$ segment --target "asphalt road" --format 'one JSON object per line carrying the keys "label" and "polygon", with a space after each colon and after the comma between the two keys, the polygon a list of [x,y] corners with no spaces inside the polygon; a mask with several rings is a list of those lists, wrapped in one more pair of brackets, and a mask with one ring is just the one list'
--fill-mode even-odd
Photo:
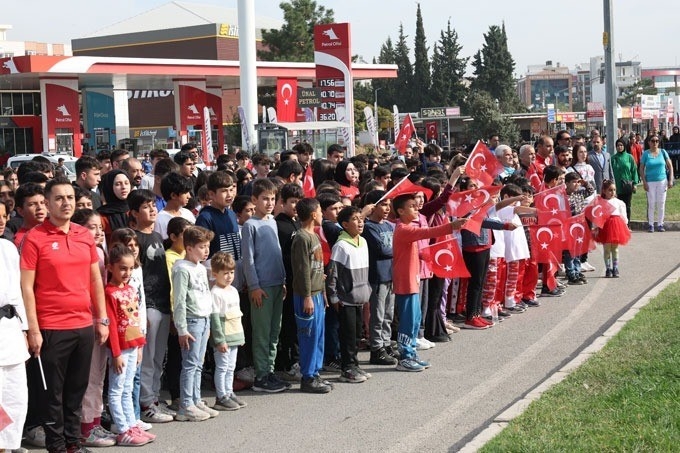
{"label": "asphalt road", "polygon": [[[517,315],[486,331],[463,331],[453,335],[453,341],[420,354],[432,363],[431,368],[421,373],[396,372],[392,368],[368,365],[368,352],[360,353],[360,359],[373,378],[362,384],[337,383],[333,391],[326,395],[301,394],[296,388],[280,394],[265,395],[247,391],[239,394],[249,407],[200,423],[172,423],[154,426],[153,432],[159,436],[154,443],[143,447],[144,451],[173,452],[199,451],[203,452],[338,451],[455,451],[467,443],[498,414],[567,362],[602,332],[642,294],[678,265],[676,253],[680,232],[654,233],[634,232],[632,242],[620,251],[620,279],[604,279],[601,249],[592,252],[590,261],[598,270],[587,274],[590,284],[570,288],[562,298],[541,298],[542,306]],[[113,447],[105,450],[112,453],[127,449]],[[212,404],[214,395],[205,392],[206,399]]]}

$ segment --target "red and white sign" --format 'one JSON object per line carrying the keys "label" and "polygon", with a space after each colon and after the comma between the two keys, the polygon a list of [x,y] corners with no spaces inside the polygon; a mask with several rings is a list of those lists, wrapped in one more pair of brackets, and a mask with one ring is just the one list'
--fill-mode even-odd
{"label": "red and white sign", "polygon": [[595,122],[600,121],[604,122],[604,108],[602,102],[587,102],[587,109],[586,116],[589,121],[593,121]]}
{"label": "red and white sign", "polygon": [[207,104],[210,114],[211,125],[213,129],[217,129],[217,142],[212,145],[217,145],[217,149],[215,157],[223,153],[224,147],[224,135],[222,132],[223,119],[222,102],[222,91],[221,87],[217,87],[213,88],[208,88],[206,91]]}
{"label": "red and white sign", "polygon": [[181,144],[188,143],[188,131],[191,129],[203,130],[203,108],[207,106],[206,85],[204,81],[175,81],[175,120]]}
{"label": "red and white sign", "polygon": [[57,139],[57,129],[60,129],[59,134],[71,134],[72,144],[73,149],[64,151],[72,151],[75,157],[80,157],[82,150],[82,146],[80,138],[80,113],[78,79],[40,79],[43,110],[42,120],[43,132],[43,143],[48,145],[48,151],[63,151],[62,146]]}
{"label": "red and white sign", "polygon": [[277,121],[284,122],[296,122],[297,100],[297,79],[293,78],[277,78],[276,107]]}

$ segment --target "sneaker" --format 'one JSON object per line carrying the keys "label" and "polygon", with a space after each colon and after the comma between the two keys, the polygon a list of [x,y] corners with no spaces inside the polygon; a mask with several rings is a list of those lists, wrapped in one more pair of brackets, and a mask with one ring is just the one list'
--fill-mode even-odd
{"label": "sneaker", "polygon": [[156,435],[151,433],[147,431],[144,431],[138,428],[137,428],[142,435],[146,437],[152,442],[156,440]]}
{"label": "sneaker", "polygon": [[579,277],[572,277],[574,278],[569,278],[568,283],[570,285],[576,286],[581,285],[585,284],[584,283]]}
{"label": "sneaker", "polygon": [[41,425],[26,431],[24,439],[29,445],[42,448],[46,448],[45,438],[45,434],[44,429]]}
{"label": "sneaker", "polygon": [[647,230],[649,233],[653,233],[654,231],[654,226],[650,224],[650,226],[649,224]]}
{"label": "sneaker", "polygon": [[220,398],[217,398],[213,409],[219,411],[232,411],[240,409],[242,407],[238,403],[234,401],[229,397],[224,397]]}
{"label": "sneaker", "polygon": [[584,272],[593,272],[597,269],[589,263],[587,262],[582,262],[581,265],[581,270]]}
{"label": "sneaker", "polygon": [[481,319],[482,322],[486,324],[490,327],[492,327],[495,325],[491,316],[482,316]]}
{"label": "sneaker", "polygon": [[137,422],[135,426],[139,428],[144,431],[148,431],[154,427],[152,425],[141,420],[137,420]]}
{"label": "sneaker", "polygon": [[530,307],[523,301],[521,301],[517,303],[514,305],[524,309],[525,311]]}
{"label": "sneaker", "polygon": [[556,289],[561,289],[563,290],[567,288],[567,285],[564,284],[558,281],[557,280],[557,285]]}
{"label": "sneaker", "polygon": [[301,381],[300,388],[301,392],[307,393],[322,394],[329,393],[331,390],[331,388],[325,384],[324,384],[322,380],[315,377],[309,378],[303,378]]}
{"label": "sneaker", "polygon": [[367,380],[366,376],[360,373],[357,368],[348,368],[342,372],[339,378],[340,382],[355,383],[361,383]]}
{"label": "sneaker", "polygon": [[580,273],[579,272],[578,277],[584,284],[586,284],[588,283],[587,279],[584,274]]}
{"label": "sneaker", "polygon": [[151,440],[143,434],[140,430],[135,427],[129,429],[124,433],[118,434],[116,441],[119,446],[140,446],[148,444]]}
{"label": "sneaker", "polygon": [[142,408],[142,412],[141,417],[142,421],[149,423],[165,423],[173,421],[173,416],[161,412],[160,407],[155,404],[152,404],[146,408]]}
{"label": "sneaker", "polygon": [[401,358],[401,355],[397,348],[390,345],[385,347],[385,350],[388,355],[398,360]]}
{"label": "sneaker", "polygon": [[616,267],[612,269],[612,277],[615,278],[619,278],[619,271]]}
{"label": "sneaker", "polygon": [[605,278],[611,278],[613,275],[612,270],[608,268],[606,270]]}
{"label": "sneaker", "polygon": [[178,398],[172,400],[171,404],[170,404],[166,407],[170,410],[175,412],[176,414],[180,409],[180,399]]}
{"label": "sneaker", "polygon": [[[84,446],[79,443],[67,445],[66,449],[66,453],[94,453]],[[22,448],[15,450],[5,450],[8,451],[22,453],[28,453],[29,450]]]}
{"label": "sneaker", "polygon": [[426,350],[431,349],[435,345],[424,338],[417,338],[416,341],[416,350]]}
{"label": "sneaker", "polygon": [[399,361],[395,369],[399,371],[414,372],[419,372],[424,370],[425,368],[413,359],[404,359]]}
{"label": "sneaker", "polygon": [[545,287],[541,290],[540,297],[560,297],[565,293],[557,288],[551,291]]}
{"label": "sneaker", "polygon": [[452,322],[460,324],[465,323],[466,319],[465,315],[460,313],[454,313],[456,314],[451,314],[447,315],[447,318],[451,320]]}
{"label": "sneaker", "polygon": [[337,360],[331,360],[331,361],[324,365],[323,367],[323,371],[330,372],[341,372],[341,366],[339,361]]}
{"label": "sneaker", "polygon": [[90,432],[87,438],[83,439],[83,445],[90,447],[105,447],[114,446],[116,443],[116,436],[112,433],[106,430],[100,426],[95,426]]}
{"label": "sneaker", "polygon": [[373,378],[372,377],[371,373],[367,372],[358,366],[355,367],[357,372],[362,375],[367,379]]}
{"label": "sneaker", "polygon": [[207,420],[211,417],[209,414],[197,408],[197,406],[193,405],[186,408],[180,408],[175,418],[176,421],[181,421],[198,422]]}
{"label": "sneaker", "polygon": [[513,306],[515,307],[505,307],[505,309],[504,310],[511,314],[520,314],[525,312],[527,310],[526,309],[518,305]]}
{"label": "sneaker", "polygon": [[369,363],[375,365],[396,365],[398,362],[398,360],[387,353],[385,348],[381,348],[372,352],[371,350]]}
{"label": "sneaker", "polygon": [[176,413],[176,411],[171,409],[165,400],[160,400],[162,401],[157,401],[155,404],[157,410],[162,413],[165,414],[169,415],[173,417],[173,420]]}
{"label": "sneaker", "polygon": [[230,399],[240,406],[242,408],[247,406],[247,403],[242,400],[235,395],[236,394],[232,394],[230,397]]}
{"label": "sneaker", "polygon": [[430,368],[431,366],[430,362],[427,361],[422,359],[418,356],[416,355],[413,359],[416,363],[426,369]]}
{"label": "sneaker", "polygon": [[658,225],[657,227],[657,231],[660,232],[665,232],[666,230],[663,224],[662,225]]}
{"label": "sneaker", "polygon": [[287,381],[298,382],[302,379],[302,375],[300,371],[300,366],[297,362],[292,365],[290,370],[279,372],[278,375],[280,375],[283,380]]}
{"label": "sneaker", "polygon": [[285,389],[289,389],[292,387],[292,383],[288,381],[280,379],[275,373],[271,373],[268,375],[268,379],[273,381],[276,383],[283,385]]}
{"label": "sneaker", "polygon": [[206,413],[212,418],[219,416],[219,412],[213,409],[207,405],[205,401],[201,400],[196,405],[197,408],[202,411]]}
{"label": "sneaker", "polygon": [[540,307],[541,303],[535,300],[524,299],[521,301],[529,307]]}
{"label": "sneaker", "polygon": [[255,379],[255,374],[254,367],[247,367],[240,370],[235,373],[235,377],[242,381],[252,383]]}
{"label": "sneaker", "polygon": [[499,308],[498,313],[499,319],[509,318],[513,315],[506,310],[501,308]]}
{"label": "sneaker", "polygon": [[252,390],[258,392],[274,393],[281,392],[286,390],[286,386],[282,383],[269,379],[269,376],[265,376],[264,378],[260,379],[256,378],[253,384]]}
{"label": "sneaker", "polygon": [[463,328],[467,329],[476,330],[481,330],[488,329],[490,326],[484,322],[481,318],[482,317],[475,317],[471,319],[473,320],[468,320],[464,323]]}

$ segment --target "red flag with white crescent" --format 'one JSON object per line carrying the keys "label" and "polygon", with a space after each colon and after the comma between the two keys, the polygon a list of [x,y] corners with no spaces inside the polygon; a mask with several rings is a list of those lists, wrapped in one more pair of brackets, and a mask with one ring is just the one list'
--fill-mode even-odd
{"label": "red flag with white crescent", "polygon": [[614,211],[615,209],[608,201],[597,195],[584,209],[585,216],[598,228],[602,228]]}
{"label": "red flag with white crescent", "polygon": [[496,157],[480,139],[470,155],[465,165],[465,170],[467,175],[474,179],[481,181],[484,186],[490,185],[497,176],[504,171],[504,167]]}
{"label": "red flag with white crescent", "polygon": [[545,224],[554,223],[550,220],[558,219],[562,224],[571,214],[569,200],[566,191],[566,186],[561,184],[534,194],[534,205],[538,212],[538,224]]}
{"label": "red flag with white crescent", "polygon": [[410,140],[415,131],[415,127],[412,119],[410,115],[411,114],[407,114],[401,127],[397,138],[394,145],[398,152],[403,155]]}
{"label": "red flag with white crescent", "polygon": [[573,258],[582,255],[595,248],[589,226],[586,220],[584,212],[571,217],[566,220],[564,228],[566,235],[567,249]]}
{"label": "red flag with white crescent", "polygon": [[425,125],[428,140],[436,139],[438,136],[437,126],[437,122],[435,121],[431,121],[433,122],[426,122]]}
{"label": "red flag with white crescent", "polygon": [[481,226],[483,221],[486,217],[489,210],[494,204],[492,200],[489,200],[469,216],[466,222],[462,228],[471,232],[479,236],[481,231]]}
{"label": "red flag with white crescent", "polygon": [[307,166],[304,174],[302,188],[303,186],[303,192],[306,198],[315,198],[316,194],[312,171],[312,167],[311,162]]}
{"label": "red flag with white crescent", "polygon": [[561,256],[562,249],[561,230],[561,225],[532,225],[528,228],[530,229],[531,255],[535,258],[537,263],[551,263],[551,255]]}
{"label": "red flag with white crescent", "polygon": [[530,185],[533,187],[536,192],[540,191],[542,185],[542,181],[540,177],[534,164],[532,164],[529,168],[526,173],[526,177],[529,181]]}
{"label": "red flag with white crescent", "polygon": [[461,217],[467,214],[474,209],[478,208],[490,200],[492,196],[498,195],[501,189],[501,186],[488,186],[476,189],[465,191],[452,193],[446,205],[447,214],[456,217]]}
{"label": "red flag with white crescent", "polygon": [[423,192],[427,200],[431,200],[433,194],[432,190],[419,185],[415,184],[408,179],[408,177],[404,177],[387,192],[376,204],[383,200],[388,199],[393,199],[401,195],[406,194],[414,194],[419,192]]}
{"label": "red flag with white crescent", "polygon": [[431,245],[420,250],[421,256],[429,265],[434,274],[441,278],[468,278],[471,276],[464,262],[459,244],[455,239],[450,239]]}
{"label": "red flag with white crescent", "polygon": [[297,98],[297,79],[293,78],[277,78],[277,93],[276,98],[277,102],[276,107],[277,121],[282,122],[296,122]]}

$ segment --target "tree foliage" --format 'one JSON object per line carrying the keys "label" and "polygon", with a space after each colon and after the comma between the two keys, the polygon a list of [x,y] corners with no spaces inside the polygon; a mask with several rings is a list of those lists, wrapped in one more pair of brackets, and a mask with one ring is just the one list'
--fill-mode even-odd
{"label": "tree foliage", "polygon": [[468,124],[468,135],[473,140],[484,139],[493,134],[499,134],[503,143],[514,144],[518,143],[520,139],[519,127],[509,118],[503,115],[498,107],[494,98],[487,91],[476,90],[470,92],[467,98],[466,107],[467,111],[475,119]]}
{"label": "tree foliage", "polygon": [[652,79],[641,79],[633,85],[629,87],[622,89],[622,94],[618,99],[618,103],[623,106],[630,106],[639,102],[638,97],[641,95],[654,95],[658,94],[658,89],[654,87],[654,83]]}
{"label": "tree foliage", "polygon": [[526,110],[521,106],[516,90],[516,83],[514,79],[515,62],[508,48],[506,31],[504,24],[500,27],[496,25],[490,26],[488,32],[484,34],[484,43],[481,49],[474,54],[472,62],[474,69],[474,77],[471,84],[471,91],[483,91],[489,93],[492,99],[498,99],[501,112],[508,113],[517,112]]}
{"label": "tree foliage", "polygon": [[412,104],[411,109],[419,111],[421,107],[427,107],[431,106],[430,95],[431,81],[430,64],[420,4],[418,2],[416,17],[416,28],[414,42],[414,64],[413,75],[412,92],[419,94],[412,97]]}
{"label": "tree foliage", "polygon": [[258,57],[265,61],[281,61],[310,62],[314,61],[314,26],[318,24],[334,23],[334,13],[332,9],[327,9],[312,0],[292,0],[288,2],[283,2],[279,5],[284,13],[284,25],[279,29],[262,30],[262,40],[266,49],[258,52]]}
{"label": "tree foliage", "polygon": [[410,51],[406,40],[407,36],[404,33],[403,24],[399,25],[399,35],[394,54],[394,63],[396,63],[399,77],[395,81],[394,85],[396,97],[395,102],[401,111],[413,111],[413,97],[422,93],[413,93],[413,68],[410,59],[409,53]]}
{"label": "tree foliage", "polygon": [[434,46],[432,60],[432,81],[430,95],[433,106],[452,106],[461,105],[466,95],[467,89],[464,83],[464,79],[467,63],[469,58],[461,56],[462,47],[458,42],[458,35],[456,31],[451,28],[451,21],[449,20],[447,25],[447,29],[441,31],[440,39]]}

